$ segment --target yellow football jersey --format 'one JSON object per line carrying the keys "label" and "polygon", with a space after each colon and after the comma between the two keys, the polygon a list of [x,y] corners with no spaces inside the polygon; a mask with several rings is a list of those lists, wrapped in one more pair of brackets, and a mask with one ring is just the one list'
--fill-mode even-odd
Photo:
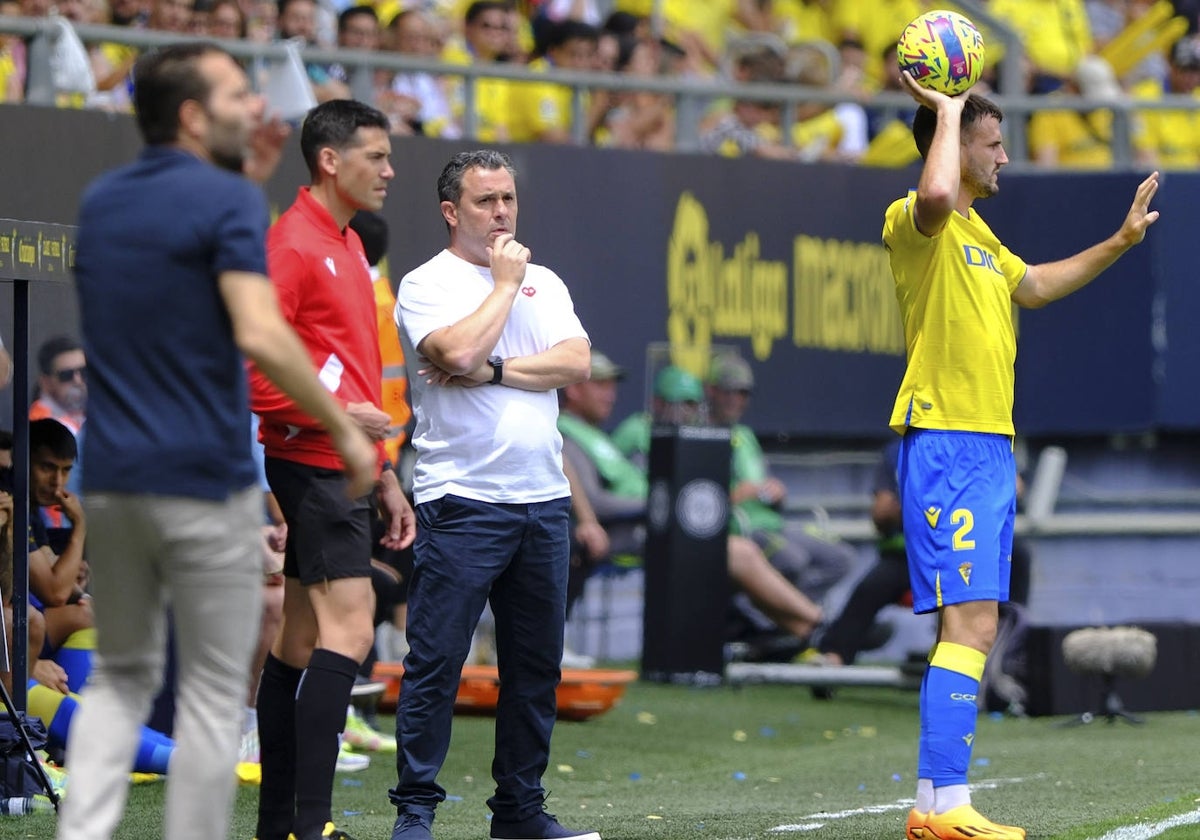
{"label": "yellow football jersey", "polygon": [[[1190,109],[1172,110],[1160,110],[1156,109],[1135,114],[1132,139],[1135,149],[1151,154],[1155,166],[1166,170],[1194,170],[1200,167],[1200,112]],[[1163,83],[1157,79],[1148,79],[1134,86],[1131,92],[1136,99],[1159,100],[1163,94]],[[1200,90],[1193,92],[1193,99],[1200,100]]]}
{"label": "yellow football jersey", "polygon": [[1112,131],[1112,111],[1100,109],[1085,113],[1048,109],[1038,111],[1032,115],[1028,128],[1028,142],[1031,158],[1037,161],[1044,150],[1053,150],[1053,165],[1063,168],[1105,170],[1112,168],[1113,156],[1111,143]]}
{"label": "yellow football jersey", "polygon": [[902,120],[896,119],[888,123],[870,143],[859,163],[866,166],[901,168],[921,160],[909,125]]}
{"label": "yellow football jersey", "polygon": [[781,21],[783,38],[790,43],[818,39],[834,44],[838,43],[841,35],[832,12],[826,4],[804,2],[804,0],[773,0],[771,7],[773,15]]}
{"label": "yellow football jersey", "polygon": [[[509,101],[510,114],[509,118],[510,138],[511,142],[533,142],[539,140],[545,132],[557,129],[569,131],[572,123],[572,91],[570,87],[552,82],[510,82]],[[528,68],[542,72],[548,72],[552,67],[547,59],[541,58],[530,63]]]}
{"label": "yellow football jersey", "polygon": [[892,203],[885,215],[883,241],[888,253],[905,332],[907,351],[907,366],[890,421],[891,427],[901,434],[906,427],[1014,435],[1012,419],[1016,335],[1011,294],[1024,277],[1028,266],[1000,242],[973,208],[966,217],[954,211],[939,234],[928,238],[917,229],[914,218],[916,190]]}
{"label": "yellow football jersey", "polygon": [[[1094,45],[1084,0],[991,0],[989,11],[1012,27],[1020,37],[1029,58],[1038,70],[1065,78],[1072,75],[1081,58],[1093,51]],[[989,54],[988,61],[995,61],[996,57]]]}
{"label": "yellow football jersey", "polygon": [[[487,142],[508,142],[511,138],[511,116],[510,103],[514,82],[505,79],[481,77],[475,81],[475,115],[477,122],[475,139]],[[464,124],[466,103],[465,92],[465,79],[461,77],[449,77],[448,92],[452,113],[458,124]],[[475,63],[473,55],[462,42],[452,41],[443,49],[442,60],[448,63],[462,65],[471,65]]]}
{"label": "yellow football jersey", "polygon": [[[735,25],[736,0],[662,0],[661,9],[666,26],[665,36],[675,41],[682,30],[696,33],[715,55],[722,55],[726,44],[726,31]],[[651,18],[656,8],[655,0],[617,0],[615,9],[646,18]]]}
{"label": "yellow football jersey", "polygon": [[816,160],[838,149],[844,133],[843,127],[834,109],[830,108],[806,119],[799,120],[793,124],[791,135],[794,146],[801,151],[802,158],[806,160]]}

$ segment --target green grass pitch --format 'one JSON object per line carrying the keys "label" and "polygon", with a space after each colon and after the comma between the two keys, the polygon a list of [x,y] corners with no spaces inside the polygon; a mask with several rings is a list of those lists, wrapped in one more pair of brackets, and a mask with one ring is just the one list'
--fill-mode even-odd
{"label": "green grass pitch", "polygon": [[[556,729],[552,760],[545,778],[549,810],[571,827],[594,827],[608,840],[788,838],[855,840],[900,840],[914,782],[917,694],[887,689],[841,689],[831,701],[815,701],[806,688],[775,686],[693,688],[633,683],[616,709],[587,722],[561,722]],[[1026,826],[1030,840],[1187,840],[1200,836],[1200,714],[1150,713],[1144,726],[1100,723],[1063,728],[1061,719],[980,718],[971,772],[975,806],[995,820]],[[492,719],[484,717],[458,717],[451,752],[440,780],[449,793],[433,827],[437,840],[482,840],[488,833],[486,798],[491,792]],[[388,840],[395,814],[385,795],[396,777],[392,756],[376,755],[367,771],[337,776],[334,794],[334,820],[358,840]],[[135,786],[117,840],[161,838],[162,783]],[[55,815],[38,814],[20,818],[0,818],[0,838],[52,838]],[[241,787],[230,837],[245,840],[253,836],[257,788]]]}

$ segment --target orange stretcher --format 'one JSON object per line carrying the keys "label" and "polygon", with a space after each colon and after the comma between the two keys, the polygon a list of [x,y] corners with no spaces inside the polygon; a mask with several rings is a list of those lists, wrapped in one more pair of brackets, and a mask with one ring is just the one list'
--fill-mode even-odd
{"label": "orange stretcher", "polygon": [[[637,678],[637,672],[630,670],[564,669],[557,693],[558,718],[570,720],[584,720],[606,712],[623,696],[627,684]],[[497,704],[500,684],[496,666],[466,665],[463,669],[455,705],[456,712],[475,714],[494,714]],[[379,703],[381,709],[394,709],[398,700],[403,666],[401,662],[377,662],[372,672],[372,679],[384,683],[385,689]]]}

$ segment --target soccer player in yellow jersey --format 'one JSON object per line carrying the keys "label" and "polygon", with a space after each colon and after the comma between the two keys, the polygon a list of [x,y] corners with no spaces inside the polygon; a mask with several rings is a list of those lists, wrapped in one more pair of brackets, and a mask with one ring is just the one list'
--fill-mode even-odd
{"label": "soccer player in yellow jersey", "polygon": [[912,132],[924,162],[917,189],[887,208],[883,232],[905,329],[908,362],[890,425],[903,436],[898,472],[915,613],[938,612],[938,636],[921,687],[917,798],[906,824],[908,840],[1024,840],[1024,829],[992,823],[971,807],[967,776],[975,728],[979,681],[997,630],[998,602],[1007,600],[1015,503],[1016,470],[1012,453],[1012,416],[1015,339],[1012,304],[1037,308],[1083,287],[1142,238],[1159,214],[1147,208],[1159,185],[1157,171],[1140,183],[1126,218],[1116,233],[1082,252],[1056,262],[1028,265],[1001,244],[971,205],[998,192],[998,173],[1008,161],[1001,141],[1001,110],[979,95],[948,96],[921,88],[906,74],[901,81],[919,105]]}

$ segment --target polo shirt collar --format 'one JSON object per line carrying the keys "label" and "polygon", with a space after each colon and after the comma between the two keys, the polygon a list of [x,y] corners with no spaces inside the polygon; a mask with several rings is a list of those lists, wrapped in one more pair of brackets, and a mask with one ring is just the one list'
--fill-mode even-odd
{"label": "polo shirt collar", "polygon": [[341,240],[345,240],[345,231],[338,227],[329,210],[312,197],[310,188],[302,185],[298,190],[295,206],[298,210],[313,227],[320,230],[328,235]]}
{"label": "polo shirt collar", "polygon": [[169,143],[147,145],[143,147],[141,155],[143,159],[163,159],[173,157],[200,163],[206,162],[191,152]]}

